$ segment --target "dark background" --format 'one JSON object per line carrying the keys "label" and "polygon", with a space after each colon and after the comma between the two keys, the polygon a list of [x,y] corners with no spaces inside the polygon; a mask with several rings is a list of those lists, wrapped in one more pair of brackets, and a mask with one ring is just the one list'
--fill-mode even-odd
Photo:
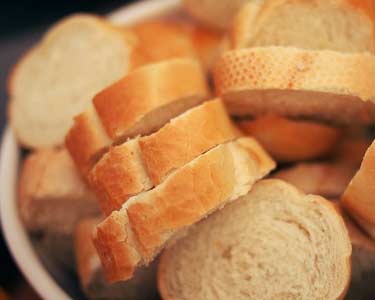
{"label": "dark background", "polygon": [[[8,74],[12,66],[22,54],[36,42],[48,28],[52,24],[61,18],[69,14],[77,12],[88,12],[100,14],[107,14],[113,10],[133,1],[129,0],[51,0],[13,0],[13,1],[0,1],[0,133],[2,133],[6,122],[6,108],[7,102],[6,83]],[[0,233],[0,290],[4,288],[11,300],[33,300],[38,298],[21,276],[13,262],[6,248],[1,232]]]}

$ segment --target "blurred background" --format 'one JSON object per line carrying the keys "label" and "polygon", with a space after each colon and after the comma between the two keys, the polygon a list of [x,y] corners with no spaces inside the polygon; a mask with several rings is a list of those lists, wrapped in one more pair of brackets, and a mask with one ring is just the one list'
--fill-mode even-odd
{"label": "blurred background", "polygon": [[[7,77],[12,66],[22,54],[36,42],[47,29],[52,24],[64,16],[77,12],[88,12],[100,14],[106,14],[117,8],[134,1],[126,0],[62,0],[58,1],[36,0],[19,0],[17,1],[2,1],[0,12],[0,132],[2,133],[5,125],[6,115],[6,106],[7,100],[6,87]],[[6,248],[2,233],[0,233],[0,300],[8,299],[17,300],[40,300],[37,296],[27,284],[17,269]]]}

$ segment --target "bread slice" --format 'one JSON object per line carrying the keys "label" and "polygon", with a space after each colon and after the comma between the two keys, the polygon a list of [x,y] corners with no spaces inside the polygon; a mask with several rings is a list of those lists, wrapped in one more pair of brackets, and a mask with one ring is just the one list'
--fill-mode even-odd
{"label": "bread slice", "polygon": [[315,122],[299,120],[293,120],[275,115],[265,115],[252,120],[244,120],[237,123],[244,133],[257,139],[272,157],[276,160],[282,162],[290,162],[308,160],[325,156],[333,151],[341,135],[341,130],[337,128]]}
{"label": "bread slice", "polygon": [[[207,25],[221,30],[229,28],[236,14],[242,5],[250,1],[248,0],[222,0],[218,1],[212,0],[184,0],[183,3],[186,10],[194,17],[198,20]],[[261,0],[249,0],[253,2],[257,1],[261,3]]]}
{"label": "bread slice", "polygon": [[252,115],[257,116],[270,113],[294,117],[303,117],[328,121],[334,123],[354,123],[367,124],[371,123],[375,115],[375,90],[373,86],[373,79],[375,75],[375,56],[368,54],[350,54],[331,51],[317,51],[286,47],[263,47],[229,51],[224,54],[216,65],[214,72],[215,87],[218,95],[224,99],[231,114],[238,116]]}
{"label": "bread slice", "polygon": [[210,70],[220,51],[220,46],[222,35],[220,32],[203,27],[181,19],[151,20],[149,20],[137,24],[131,28],[137,37],[137,47],[133,52],[132,61],[134,66],[140,66],[145,64],[157,62],[163,60],[174,58],[190,58],[199,59],[205,70]]}
{"label": "bread slice", "polygon": [[255,182],[264,176],[274,168],[275,164],[256,141],[250,138],[240,138],[235,141],[219,145],[195,159],[169,175],[165,181],[150,191],[142,193],[129,199],[120,211],[115,211],[97,227],[94,236],[94,241],[104,267],[108,280],[112,282],[131,278],[135,269],[138,265],[149,264],[166,244],[180,236],[190,226],[226,204],[247,193]]}
{"label": "bread slice", "polygon": [[156,265],[154,264],[148,268],[139,269],[132,280],[126,282],[116,283],[111,285],[106,282],[100,260],[92,241],[92,232],[96,225],[100,222],[100,218],[88,218],[81,221],[77,226],[75,232],[75,252],[80,282],[82,289],[87,297],[92,300],[108,300],[106,299],[119,300],[125,299],[132,300],[156,299],[157,292],[156,285]]}
{"label": "bread slice", "polygon": [[356,171],[355,167],[342,161],[333,163],[334,162],[322,162],[300,163],[290,168],[278,171],[271,177],[283,180],[295,186],[306,194],[315,194],[331,199],[338,199],[345,190]]}
{"label": "bread slice", "polygon": [[375,292],[373,288],[373,283],[375,279],[375,241],[370,238],[347,216],[338,203],[335,203],[337,209],[343,217],[351,240],[353,250],[352,257],[352,263],[351,282],[347,297],[354,299],[371,299],[375,296]]}
{"label": "bread slice", "polygon": [[235,25],[232,29],[232,40],[234,48],[262,47],[267,46],[292,46],[306,49],[323,50],[334,50],[344,52],[375,52],[375,20],[371,18],[371,8],[359,7],[350,3],[355,1],[341,0],[316,0],[312,1],[298,0],[275,0],[265,2],[254,18],[254,8],[251,2],[243,7],[236,19]]}
{"label": "bread slice", "polygon": [[158,272],[158,285],[163,299],[174,300],[202,299],[229,300],[255,299],[260,300],[278,299],[321,300],[332,300],[343,299],[350,279],[351,244],[343,220],[330,203],[319,196],[305,195],[290,185],[278,180],[265,180],[256,184],[249,194],[226,207],[195,226],[185,238],[166,250],[162,256]]}
{"label": "bread slice", "polygon": [[173,59],[149,65],[138,68],[119,81],[106,88],[95,96],[93,101],[98,114],[109,136],[116,141],[126,140],[126,138],[142,134],[142,135],[151,133],[155,131],[165,124],[168,120],[190,108],[200,103],[207,98],[209,93],[207,84],[204,73],[199,63],[191,59]]}
{"label": "bread slice", "polygon": [[129,138],[154,132],[167,122],[171,118],[192,107],[206,99],[209,93],[203,71],[196,61],[189,59],[173,59],[149,65],[136,69],[119,81],[106,88],[94,97],[94,107],[90,106],[82,113],[75,118],[74,124],[67,135],[65,144],[81,173],[86,176],[108,147],[114,143],[121,143]]}
{"label": "bread slice", "polygon": [[85,216],[98,215],[99,211],[96,198],[81,179],[77,172],[73,162],[65,149],[43,149],[30,154],[26,159],[22,168],[19,183],[19,207],[21,217],[27,229],[32,232],[54,232],[71,234],[78,220]]}
{"label": "bread slice", "polygon": [[131,140],[121,145],[112,147],[95,166],[89,176],[89,180],[97,195],[104,213],[108,215],[114,210],[118,210],[129,197],[150,189],[163,181],[168,174],[184,165],[196,157],[219,144],[232,140],[240,136],[230,119],[221,100],[217,99],[204,103],[187,111],[179,116],[173,119],[157,132],[151,135]]}
{"label": "bread slice", "polygon": [[129,61],[133,45],[134,36],[126,30],[116,28],[100,18],[89,15],[74,15],[64,19],[49,30],[40,42],[21,59],[12,72],[9,79],[9,92],[10,102],[9,107],[10,121],[20,142],[25,146],[33,148],[45,147],[63,144],[65,135],[72,124],[73,117],[84,110],[95,94],[105,87],[126,74],[129,68]]}
{"label": "bread slice", "polygon": [[375,192],[374,176],[375,160],[375,143],[374,141],[368,149],[364,157],[363,161],[359,170],[352,180],[341,198],[341,202],[343,206],[347,211],[370,236],[375,239],[375,200],[373,196]]}

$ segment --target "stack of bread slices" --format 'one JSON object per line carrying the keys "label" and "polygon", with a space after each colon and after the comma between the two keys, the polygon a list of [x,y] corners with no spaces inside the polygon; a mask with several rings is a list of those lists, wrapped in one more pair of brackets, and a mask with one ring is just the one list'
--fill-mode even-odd
{"label": "stack of bread slices", "polygon": [[[78,15],[68,18],[50,30],[40,44],[28,53],[14,69],[10,82],[10,119],[20,143],[37,151],[28,158],[22,172],[20,186],[21,212],[26,224],[41,231],[51,222],[57,230],[74,237],[74,249],[82,287],[89,299],[149,299],[155,296],[157,286],[163,300],[271,300],[343,300],[350,286],[349,299],[367,299],[375,294],[362,278],[375,279],[375,202],[373,198],[375,155],[371,126],[375,120],[375,8],[371,0],[276,0],[206,1],[184,0],[184,8],[209,29],[188,18],[146,21],[129,28],[115,27],[94,16]],[[57,188],[59,176],[74,176],[75,185],[70,181],[62,191]],[[44,207],[60,208],[60,218],[49,217]],[[63,209],[76,210],[64,228]],[[65,157],[65,163],[50,164],[52,155]],[[41,88],[47,85],[55,87],[48,90]],[[70,197],[70,202],[61,200]]]}

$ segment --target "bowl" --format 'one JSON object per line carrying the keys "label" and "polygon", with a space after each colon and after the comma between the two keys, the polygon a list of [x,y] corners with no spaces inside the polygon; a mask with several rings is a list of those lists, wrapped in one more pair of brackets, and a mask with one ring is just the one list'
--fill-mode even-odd
{"label": "bowl", "polygon": [[[61,269],[46,257],[42,256],[34,246],[26,230],[23,225],[18,212],[17,197],[18,170],[21,161],[21,149],[17,142],[14,134],[11,128],[7,126],[4,131],[1,147],[0,158],[0,217],[3,231],[6,242],[19,268],[29,283],[42,298],[46,300],[58,300],[79,299],[80,297],[77,285],[77,280],[65,271]],[[115,11],[107,16],[110,21],[118,25],[130,25],[140,21],[152,18],[172,12],[178,8],[180,4],[180,0],[148,0],[129,5]],[[44,257],[43,262],[40,257]]]}

